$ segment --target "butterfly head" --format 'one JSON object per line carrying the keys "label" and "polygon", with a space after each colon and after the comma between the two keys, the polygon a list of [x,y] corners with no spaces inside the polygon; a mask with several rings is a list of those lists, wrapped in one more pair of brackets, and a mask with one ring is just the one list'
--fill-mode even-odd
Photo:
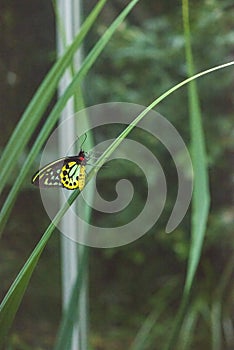
{"label": "butterfly head", "polygon": [[86,162],[87,158],[87,153],[81,149],[78,155],[78,158],[79,162],[84,164]]}

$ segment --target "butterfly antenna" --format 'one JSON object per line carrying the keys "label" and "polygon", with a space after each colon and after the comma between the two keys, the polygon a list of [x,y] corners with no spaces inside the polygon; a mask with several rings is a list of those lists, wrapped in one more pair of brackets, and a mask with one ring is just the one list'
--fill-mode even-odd
{"label": "butterfly antenna", "polygon": [[83,142],[82,143],[80,147],[82,150],[82,147],[85,142],[87,138],[87,133],[85,133],[85,137]]}

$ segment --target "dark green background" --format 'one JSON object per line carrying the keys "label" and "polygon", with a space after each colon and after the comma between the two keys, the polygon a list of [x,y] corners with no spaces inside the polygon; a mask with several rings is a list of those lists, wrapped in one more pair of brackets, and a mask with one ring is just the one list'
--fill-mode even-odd
{"label": "dark green background", "polygon": [[[109,250],[90,249],[90,342],[95,350],[127,349],[143,321],[151,312],[159,310],[162,305],[166,306],[152,333],[152,345],[148,348],[157,350],[165,343],[181,299],[189,247],[190,227],[189,213],[172,235],[166,235],[164,229],[176,196],[177,179],[173,163],[166,151],[160,144],[155,145],[147,134],[140,134],[137,130],[130,136],[141,141],[155,153],[165,169],[169,192],[165,209],[158,223],[147,235],[127,246]],[[186,68],[181,8],[180,1],[153,2],[148,0],[140,2],[114,36],[85,81],[84,94],[87,106],[110,101],[123,101],[146,105],[162,93],[186,77]],[[204,246],[191,301],[191,308],[201,304],[201,315],[196,326],[193,349],[210,349],[210,307],[215,297],[220,281],[233,253],[233,100],[233,75],[230,68],[207,76],[198,81],[198,86],[208,155],[211,198],[211,208]],[[51,1],[0,1],[0,114],[0,152],[4,148],[22,113],[56,57],[55,22]],[[56,231],[42,256],[23,301],[10,334],[9,349],[51,349],[59,322],[61,310],[60,261],[60,234]],[[48,219],[41,202],[39,192],[31,186],[29,177],[17,200],[0,244],[0,294],[2,298],[49,223]],[[191,1],[191,19],[192,41],[196,71],[200,71],[233,59],[234,51],[234,6],[232,1]],[[162,103],[157,110],[172,122],[189,146],[189,122],[186,87],[173,94]],[[116,225],[124,223],[144,205],[146,187],[144,177],[136,168],[129,178],[136,184],[134,202],[127,213],[117,217],[94,215],[93,220],[101,225]],[[114,0],[108,3],[84,45],[86,53],[127,2]],[[129,176],[129,166],[125,161],[116,165],[111,163],[99,176],[99,185],[105,198],[115,198],[114,186],[117,179],[113,177],[113,169],[118,168],[119,177]],[[234,309],[234,291],[233,278],[229,278],[225,285],[222,312],[223,320],[231,320]],[[106,128],[96,132],[96,141],[112,137],[112,130]],[[20,153],[15,161],[19,170],[25,155]],[[9,189],[17,175],[17,171],[9,175]],[[224,336],[223,349],[232,349],[227,343]],[[91,3],[83,9],[85,14],[92,8]],[[36,163],[32,173],[38,168]]]}

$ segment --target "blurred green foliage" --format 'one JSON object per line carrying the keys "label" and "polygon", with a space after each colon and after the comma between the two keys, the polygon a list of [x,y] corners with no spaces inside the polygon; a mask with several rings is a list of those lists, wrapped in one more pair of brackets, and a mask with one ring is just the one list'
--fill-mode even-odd
{"label": "blurred green foliage", "polygon": [[[129,136],[140,140],[157,155],[167,174],[169,193],[165,210],[157,225],[145,236],[128,246],[105,250],[92,249],[90,256],[90,299],[91,343],[94,349],[116,349],[129,347],[137,332],[148,316],[153,316],[147,349],[161,349],[165,342],[181,298],[189,247],[189,214],[172,235],[166,235],[164,229],[176,196],[176,174],[172,161],[163,147],[151,139],[148,134],[142,135],[137,130]],[[198,82],[210,169],[211,191],[211,210],[203,253],[194,288],[189,312],[197,316],[192,340],[192,349],[206,349],[210,347],[212,331],[212,315],[214,304],[217,300],[221,303],[222,349],[232,349],[233,334],[225,328],[232,317],[234,309],[234,287],[231,273],[233,265],[233,212],[232,195],[233,177],[231,163],[233,144],[232,118],[233,112],[233,76],[228,69],[202,78]],[[146,1],[139,4],[137,9],[119,29],[89,75],[86,84],[87,105],[113,101],[123,101],[146,105],[162,93],[186,77],[186,71],[180,2],[170,1],[159,2]],[[0,63],[0,88],[1,110],[0,128],[1,134],[0,147],[3,148],[19,117],[51,63],[55,51],[54,38],[54,19],[51,6],[47,1],[22,2],[1,0],[2,29],[0,33],[1,52]],[[18,316],[11,334],[12,349],[51,349],[60,311],[55,303],[60,297],[58,255],[58,234],[47,247]],[[200,71],[233,59],[234,35],[233,29],[234,7],[231,1],[212,0],[193,3],[191,17],[192,42],[196,70]],[[14,276],[46,226],[48,220],[36,193],[31,190],[28,183],[17,202],[9,225],[0,243],[1,281],[0,294],[4,295]],[[173,123],[189,145],[189,131],[186,87],[169,97],[157,110]],[[143,174],[135,167],[131,172],[130,180],[141,185],[135,188],[134,202],[115,224],[122,224],[127,218],[137,214],[144,204],[146,185]],[[104,198],[115,198],[114,187],[116,181],[111,170],[114,164],[110,164],[100,172],[99,182]],[[120,1],[114,1],[100,18],[87,45],[87,51],[97,37],[103,33],[110,16],[117,11]],[[101,225],[113,225],[115,218],[95,214],[94,220]],[[129,165],[120,161],[115,167],[119,169],[119,177],[126,177],[129,173]],[[97,140],[111,135],[111,130],[101,130],[96,134]],[[29,215],[22,215],[21,207],[32,209]],[[47,309],[53,305],[52,318]],[[49,276],[56,276],[52,283]]]}
{"label": "blurred green foliage", "polygon": [[[161,305],[167,303],[164,312],[154,325],[150,333],[151,339],[146,349],[160,349],[165,342],[165,334],[172,323],[182,292],[189,247],[189,215],[171,236],[166,236],[164,232],[165,225],[176,196],[176,173],[166,151],[158,145],[152,144],[149,135],[144,135],[143,141],[140,134],[135,131],[135,137],[156,153],[167,175],[169,194],[164,214],[157,225],[145,236],[131,245],[98,253],[101,274],[96,276],[97,261],[93,255],[91,267],[91,287],[100,297],[100,306],[96,303],[91,306],[91,310],[97,308],[97,318],[100,313],[106,315],[99,328],[108,330],[128,328],[132,330],[130,338],[134,336],[137,326],[140,327],[148,315],[161,309]],[[231,319],[233,311],[233,289],[232,270],[233,238],[232,175],[231,161],[233,146],[233,110],[233,76],[229,70],[212,74],[197,81],[201,102],[203,123],[205,131],[211,182],[211,210],[202,258],[200,263],[189,312],[192,314],[199,304],[199,310],[195,325],[196,332],[191,334],[191,343],[194,349],[206,349],[215,331],[211,329],[212,306],[217,297],[221,306],[220,323],[223,327],[227,319]],[[147,105],[156,97],[186,77],[186,68],[180,7],[172,7],[167,13],[163,12],[154,17],[150,13],[137,25],[130,20],[121,26],[95,67],[87,83],[89,104],[113,101],[124,101]],[[206,1],[191,5],[191,25],[192,43],[196,72],[200,71],[232,59],[233,53],[234,34],[232,30],[234,7],[228,2]],[[186,87],[165,100],[156,110],[171,121],[189,145],[189,124]],[[131,175],[131,181],[142,184],[135,187],[134,206],[128,208],[130,217],[142,203],[142,194],[145,190],[144,177]],[[108,168],[99,187],[110,194],[110,185],[114,189],[115,179],[108,180]],[[228,341],[223,328],[224,333],[220,345],[222,349],[231,348],[233,339]],[[106,217],[96,219],[102,224],[109,227],[111,218]],[[130,171],[118,162],[114,169],[120,167],[126,178]],[[96,30],[100,33],[104,32],[105,25],[101,20]],[[227,270],[229,274],[224,284],[220,281]],[[175,283],[173,292],[168,295],[171,281]],[[159,291],[168,284],[168,288],[159,297]],[[221,287],[222,293],[216,296]]]}

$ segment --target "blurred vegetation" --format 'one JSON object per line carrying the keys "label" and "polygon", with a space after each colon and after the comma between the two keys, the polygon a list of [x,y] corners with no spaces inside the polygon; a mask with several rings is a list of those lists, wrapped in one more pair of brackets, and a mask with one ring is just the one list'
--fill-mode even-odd
{"label": "blurred vegetation", "polygon": [[[90,249],[90,340],[93,350],[128,349],[140,328],[150,317],[151,325],[146,349],[161,349],[165,343],[181,298],[189,247],[189,213],[172,235],[165,235],[164,228],[175,200],[177,179],[173,163],[163,147],[153,142],[149,136],[136,131],[130,136],[141,141],[157,155],[167,174],[169,193],[163,216],[147,235],[127,246],[108,250]],[[191,303],[184,327],[193,323],[192,349],[211,349],[212,334],[216,330],[214,313],[218,310],[222,326],[221,349],[231,350],[234,346],[232,317],[234,311],[233,256],[233,171],[231,160],[233,153],[233,76],[228,69],[210,75],[198,81],[209,162],[211,189],[211,209],[203,252],[192,295]],[[162,2],[142,1],[119,29],[89,75],[85,85],[87,105],[113,101],[123,101],[146,105],[162,93],[186,77],[184,42],[180,2],[166,0]],[[4,147],[18,119],[55,57],[54,17],[51,4],[47,1],[22,2],[0,0],[1,10],[0,102],[2,116],[0,120],[1,139],[0,148]],[[57,328],[60,311],[59,234],[55,234],[42,257],[19,312],[11,334],[9,349],[51,349]],[[0,295],[4,296],[14,277],[49,222],[37,192],[31,188],[29,179],[19,197],[12,213],[11,218],[0,244]],[[234,9],[233,2],[212,0],[193,3],[191,10],[192,43],[196,70],[200,71],[233,59],[234,37],[233,27]],[[172,122],[189,145],[189,125],[186,88],[182,88],[164,101],[157,110]],[[106,6],[86,44],[87,51],[104,31],[107,24],[123,5],[116,0]],[[134,205],[129,206],[128,213],[118,218],[120,226],[130,216],[136,215],[136,208],[142,208],[146,188],[143,176],[135,167],[129,179],[142,185],[135,188]],[[108,167],[100,172],[99,183],[105,198],[111,197],[116,180],[111,177],[112,162]],[[95,222],[105,226],[112,225],[115,218],[110,216],[94,215]],[[116,163],[120,170],[120,176],[128,177],[129,169],[127,162]],[[97,140],[112,136],[111,130],[99,129],[96,136]],[[27,212],[29,205],[32,211]],[[20,164],[20,157],[16,161]]]}

